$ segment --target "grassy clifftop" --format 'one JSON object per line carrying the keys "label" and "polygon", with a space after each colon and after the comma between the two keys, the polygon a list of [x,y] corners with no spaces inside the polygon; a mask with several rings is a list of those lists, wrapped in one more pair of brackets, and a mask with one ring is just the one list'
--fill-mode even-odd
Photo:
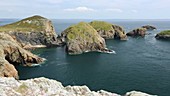
{"label": "grassy clifftop", "polygon": [[170,35],[170,30],[166,30],[164,31],[163,31],[157,34],[160,35]]}
{"label": "grassy clifftop", "polygon": [[111,23],[110,23],[103,21],[93,21],[89,23],[92,27],[98,31],[99,30],[103,30],[107,31],[114,30]]}
{"label": "grassy clifftop", "polygon": [[2,26],[0,26],[0,32],[6,32],[13,31],[11,32],[18,31],[26,32],[29,31],[36,31],[34,32],[39,31],[43,31],[44,27],[44,22],[43,24],[44,20],[48,20],[46,18],[36,15],[37,16],[33,16],[22,20],[14,23],[9,24]]}
{"label": "grassy clifftop", "polygon": [[[95,29],[87,23],[83,22],[81,22],[75,25],[71,26],[64,31],[67,33],[67,39],[70,40],[80,39],[89,40],[93,40],[91,39],[96,35],[97,35],[97,33]],[[89,37],[93,37],[91,38]]]}

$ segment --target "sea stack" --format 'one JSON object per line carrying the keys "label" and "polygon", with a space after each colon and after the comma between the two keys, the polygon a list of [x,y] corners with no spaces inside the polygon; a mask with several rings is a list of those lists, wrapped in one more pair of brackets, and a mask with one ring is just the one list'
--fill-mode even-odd
{"label": "sea stack", "polygon": [[80,22],[80,23],[71,26],[62,32],[62,36],[65,37],[66,41],[66,50],[68,53],[69,54],[80,54],[86,52],[92,51],[105,52],[111,52],[111,50],[108,50],[106,47],[105,41],[91,25],[90,27],[90,24],[84,22]]}
{"label": "sea stack", "polygon": [[144,37],[146,34],[147,29],[145,28],[139,28],[135,29],[131,31],[126,34],[127,36],[131,36],[135,37],[139,36]]}
{"label": "sea stack", "polygon": [[8,24],[0,27],[0,32],[3,32],[8,34],[18,41],[23,48],[27,48],[40,47],[44,47],[59,46],[60,44],[58,42],[56,33],[53,25],[51,21],[50,20],[40,16],[36,15],[19,21],[14,23]]}
{"label": "sea stack", "polygon": [[116,39],[123,40],[127,40],[127,37],[124,30],[121,26],[116,25],[103,21],[93,21],[89,23],[93,28],[97,30],[97,31],[100,35],[102,37],[106,39]]}

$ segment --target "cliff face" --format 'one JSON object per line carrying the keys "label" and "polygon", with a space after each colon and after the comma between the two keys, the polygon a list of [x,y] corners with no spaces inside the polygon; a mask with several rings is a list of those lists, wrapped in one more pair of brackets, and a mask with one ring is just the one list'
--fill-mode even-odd
{"label": "cliff face", "polygon": [[93,21],[89,23],[93,28],[97,30],[97,31],[100,35],[102,37],[106,39],[114,39],[112,38],[122,40],[127,40],[127,36],[126,36],[125,32],[121,26],[115,25],[112,24],[107,22],[101,21]]}
{"label": "cliff face", "polygon": [[27,48],[37,47],[56,46],[61,45],[58,42],[56,33],[55,32],[54,28],[51,21],[43,17],[39,16],[33,16],[28,18],[27,18],[17,22],[6,25],[0,27],[0,32],[8,33],[10,35],[20,43],[22,47]]}
{"label": "cliff face", "polygon": [[62,33],[62,37],[64,37],[66,42],[66,49],[69,54],[80,54],[85,52],[94,51],[106,52],[109,51],[106,47],[105,41],[97,32],[94,28],[87,23],[83,22],[81,22],[76,25],[71,26],[68,28],[63,32]]}
{"label": "cliff face", "polygon": [[43,62],[43,59],[35,55],[34,55],[28,51],[24,49],[21,47],[20,46],[10,35],[4,33],[0,33],[0,76],[7,77],[13,77],[18,78],[18,74],[14,66],[12,65],[19,64],[17,65],[32,66],[30,65],[37,63],[35,64]]}
{"label": "cliff face", "polygon": [[[2,96],[37,96],[121,96],[115,93],[113,93],[102,90],[95,92],[96,91],[92,91],[86,86],[68,86],[64,87],[60,82],[41,77],[42,78],[38,78],[26,80],[18,80],[20,81],[13,79],[15,78],[8,78],[2,77],[4,78],[0,78],[0,92]],[[131,91],[122,96],[154,96],[155,95],[151,95],[144,93],[135,91]]]}

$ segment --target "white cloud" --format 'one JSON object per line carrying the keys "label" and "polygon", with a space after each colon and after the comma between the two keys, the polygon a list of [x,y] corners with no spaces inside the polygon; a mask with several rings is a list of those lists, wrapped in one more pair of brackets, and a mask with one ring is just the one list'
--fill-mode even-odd
{"label": "white cloud", "polygon": [[74,8],[64,9],[64,11],[72,11],[81,12],[85,12],[96,11],[94,9],[86,7],[76,7],[78,8]]}
{"label": "white cloud", "polygon": [[135,13],[139,13],[138,12],[137,10],[131,10],[131,12]]}
{"label": "white cloud", "polygon": [[106,9],[107,11],[111,11],[121,13],[124,11],[120,9]]}

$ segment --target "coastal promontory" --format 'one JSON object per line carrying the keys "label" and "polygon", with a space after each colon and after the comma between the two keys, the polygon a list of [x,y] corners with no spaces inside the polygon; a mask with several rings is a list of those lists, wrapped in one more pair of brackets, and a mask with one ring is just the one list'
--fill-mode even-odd
{"label": "coastal promontory", "polygon": [[0,33],[0,77],[13,77],[18,79],[18,73],[14,66],[15,65],[31,66],[33,64],[37,64],[43,62],[43,59],[22,48],[17,41],[13,39],[10,35],[4,33]]}
{"label": "coastal promontory", "polygon": [[71,26],[62,32],[62,36],[65,37],[66,45],[66,50],[68,53],[69,54],[80,54],[86,52],[92,51],[105,52],[109,52],[112,50],[108,50],[106,47],[105,41],[91,25],[85,22],[81,22],[79,23]]}
{"label": "coastal promontory", "polygon": [[41,16],[35,15],[36,16],[29,17],[25,19],[9,24],[2,26],[0,26],[0,30],[1,34],[3,32],[8,34],[18,41],[23,48],[27,48],[40,47],[48,47],[61,45],[58,42],[57,38],[57,34],[56,33],[53,25],[51,21],[48,19]]}
{"label": "coastal promontory", "polygon": [[123,40],[127,40],[127,37],[123,28],[123,27],[116,25],[103,21],[93,21],[89,23],[93,28],[97,30],[97,31],[100,35],[102,37],[106,39],[116,39]]}

